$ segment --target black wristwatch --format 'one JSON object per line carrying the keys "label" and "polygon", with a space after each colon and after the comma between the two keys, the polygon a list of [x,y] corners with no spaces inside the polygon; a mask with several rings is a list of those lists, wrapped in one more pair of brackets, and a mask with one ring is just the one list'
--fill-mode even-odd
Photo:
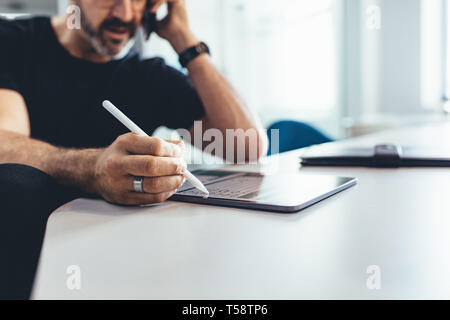
{"label": "black wristwatch", "polygon": [[206,53],[210,55],[210,51],[208,47],[204,42],[200,42],[200,43],[183,51],[179,56],[179,61],[182,67],[185,68],[188,64],[191,61],[200,55],[204,53]]}

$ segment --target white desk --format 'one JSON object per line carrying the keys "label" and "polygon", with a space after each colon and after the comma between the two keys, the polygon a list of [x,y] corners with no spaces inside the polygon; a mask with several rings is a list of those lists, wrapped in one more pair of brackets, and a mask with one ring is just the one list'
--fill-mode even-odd
{"label": "white desk", "polygon": [[[359,177],[359,184],[297,214],[290,215],[178,203],[168,203],[152,207],[119,207],[100,201],[78,199],[60,208],[53,213],[49,221],[33,297],[39,299],[55,298],[66,299],[94,298],[181,299],[322,299],[437,298],[450,298],[450,168],[369,169],[365,168],[301,168],[305,172]],[[443,123],[430,126],[397,130],[341,142],[345,144],[370,144],[388,142],[416,145],[445,144],[450,148],[450,125]],[[68,275],[65,271],[69,265],[78,265],[81,269],[81,290],[70,290],[65,286]],[[366,285],[368,265],[378,265],[381,269],[381,290],[369,290]],[[298,172],[298,150],[279,157],[281,171]]]}

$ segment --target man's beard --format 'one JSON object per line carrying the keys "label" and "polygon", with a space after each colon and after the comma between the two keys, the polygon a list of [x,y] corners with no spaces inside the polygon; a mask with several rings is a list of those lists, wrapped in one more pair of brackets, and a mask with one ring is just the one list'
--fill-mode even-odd
{"label": "man's beard", "polygon": [[[81,29],[93,48],[97,53],[110,58],[114,58],[119,52],[108,46],[107,41],[104,37],[104,30],[110,27],[124,27],[128,29],[129,35],[129,41],[134,38],[136,32],[136,28],[134,22],[125,23],[119,19],[115,18],[111,18],[104,20],[96,31],[85,17],[87,16],[82,13],[81,16]],[[109,40],[114,43],[114,40]],[[120,45],[120,42],[115,43]],[[122,46],[125,47],[126,45]]]}

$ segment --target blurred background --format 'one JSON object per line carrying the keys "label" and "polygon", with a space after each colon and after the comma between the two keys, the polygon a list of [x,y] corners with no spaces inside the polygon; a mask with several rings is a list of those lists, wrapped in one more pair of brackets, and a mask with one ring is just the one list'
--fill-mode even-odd
{"label": "blurred background", "polygon": [[[315,125],[329,135],[338,139],[395,127],[425,122],[446,121],[450,109],[447,102],[450,92],[450,25],[449,21],[450,7],[447,0],[198,0],[187,0],[192,28],[200,39],[209,44],[214,62],[235,86],[248,103],[258,111],[265,127],[278,120],[288,119],[304,121]],[[65,12],[69,0],[0,0],[0,14],[21,14],[46,15]],[[175,54],[166,42],[153,35],[148,43],[138,42],[139,47],[145,57],[160,56],[176,68],[180,68]]]}

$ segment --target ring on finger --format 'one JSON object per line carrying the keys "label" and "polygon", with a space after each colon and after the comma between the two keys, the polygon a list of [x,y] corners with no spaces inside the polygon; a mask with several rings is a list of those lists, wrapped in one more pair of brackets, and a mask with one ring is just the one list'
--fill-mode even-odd
{"label": "ring on finger", "polygon": [[144,193],[143,187],[143,183],[144,177],[134,177],[133,180],[133,186],[134,192],[139,193]]}

